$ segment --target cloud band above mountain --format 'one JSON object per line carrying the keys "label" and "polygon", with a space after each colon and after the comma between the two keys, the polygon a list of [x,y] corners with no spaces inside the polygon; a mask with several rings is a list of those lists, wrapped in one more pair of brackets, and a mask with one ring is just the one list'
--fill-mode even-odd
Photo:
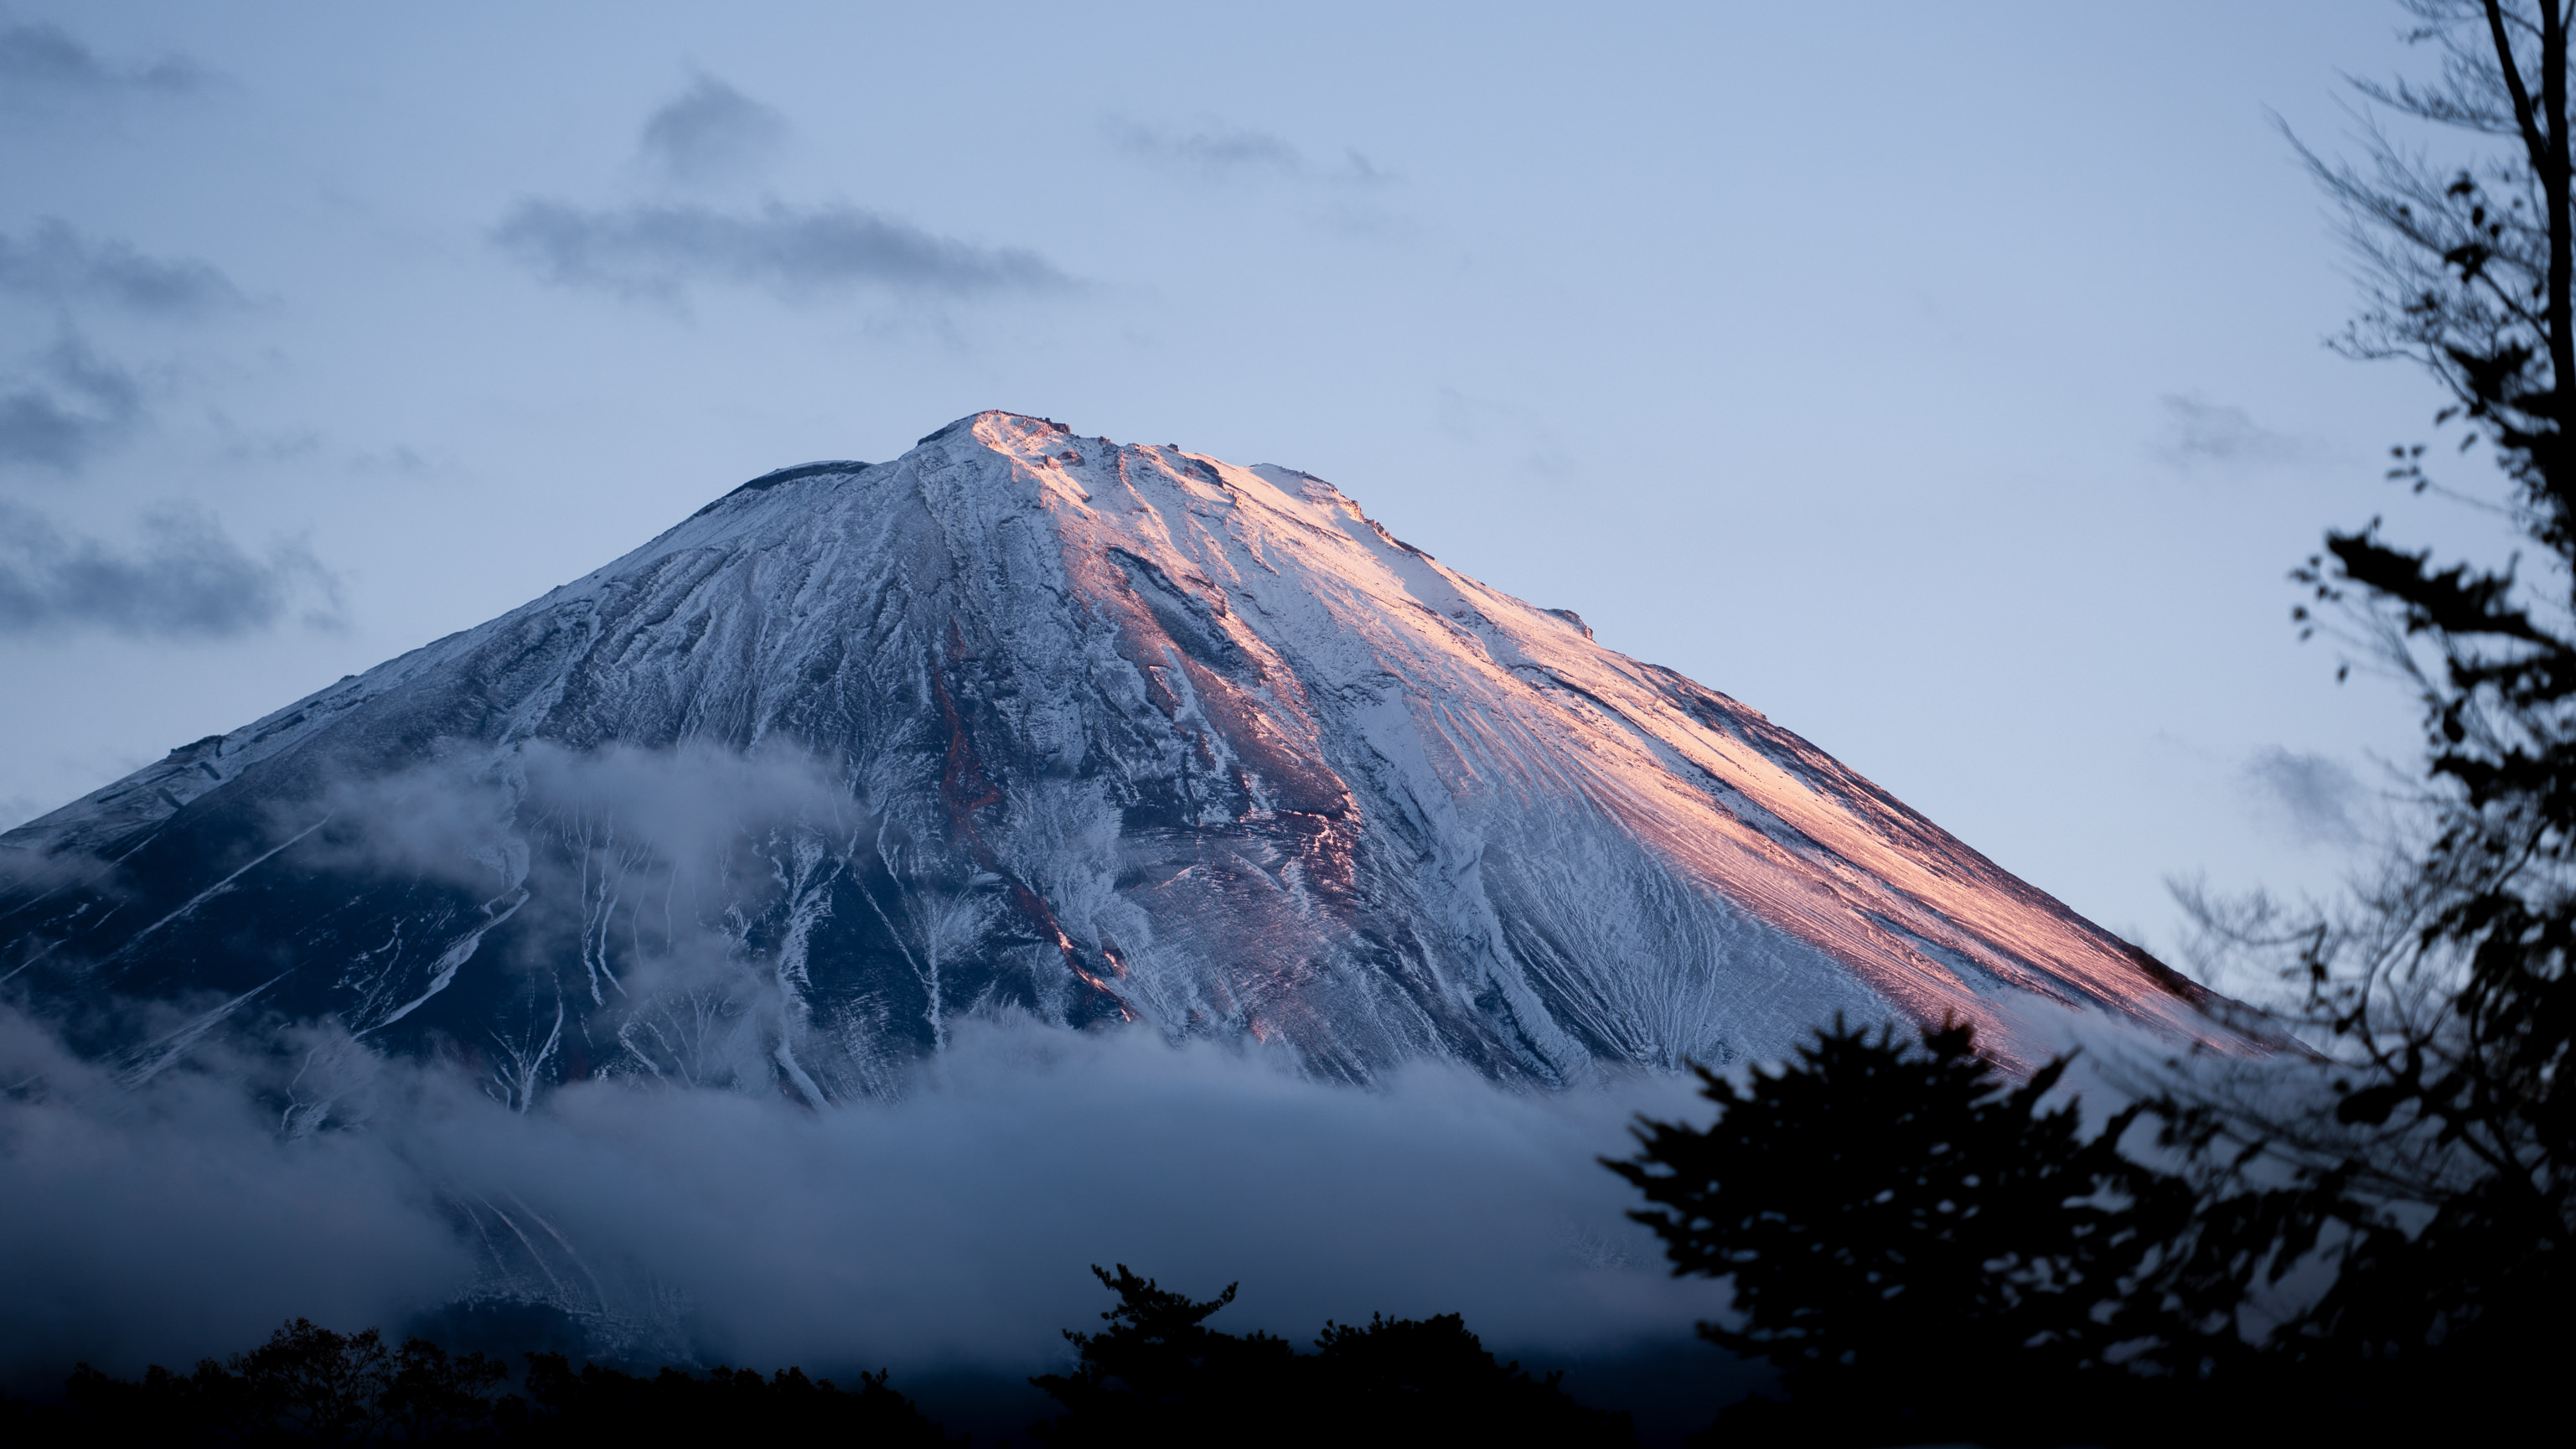
{"label": "cloud band above mountain", "polygon": [[600,290],[628,298],[669,299],[694,283],[715,282],[754,287],[792,300],[865,286],[900,293],[961,298],[1000,292],[1057,290],[1072,284],[1068,277],[1039,255],[1021,248],[986,248],[931,233],[897,219],[846,204],[802,207],[773,202],[750,214],[727,213],[699,205],[646,204],[613,209],[587,209],[553,201],[522,202],[496,229],[493,240],[551,284]]}

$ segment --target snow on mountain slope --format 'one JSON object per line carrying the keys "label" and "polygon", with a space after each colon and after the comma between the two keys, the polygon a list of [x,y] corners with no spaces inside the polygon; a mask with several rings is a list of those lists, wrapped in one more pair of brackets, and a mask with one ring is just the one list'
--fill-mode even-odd
{"label": "snow on mountain slope", "polygon": [[466,1055],[515,1103],[571,1075],[642,1073],[832,1099],[883,1090],[961,1014],[1021,1011],[1070,1025],[1120,1019],[1272,1042],[1320,1073],[1359,1079],[1418,1055],[1458,1058],[1502,1079],[1565,1084],[1609,1064],[1773,1056],[1830,1015],[1977,1018],[1998,1045],[2028,1054],[2034,1005],[2210,1036],[2193,987],[2020,881],[1750,707],[1598,645],[1576,617],[1506,597],[1386,534],[1331,484],[1298,472],[1080,436],[1042,420],[989,411],[949,425],[892,464],[815,463],[757,478],[628,556],[499,619],[393,660],[0,837],[0,971],[48,998],[169,1003],[98,1036],[146,1074],[228,1017],[332,1018],[365,1042]]}

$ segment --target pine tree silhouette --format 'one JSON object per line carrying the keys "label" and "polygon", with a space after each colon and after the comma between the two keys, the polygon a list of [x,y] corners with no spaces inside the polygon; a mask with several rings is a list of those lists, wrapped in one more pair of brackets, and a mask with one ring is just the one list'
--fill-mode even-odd
{"label": "pine tree silhouette", "polygon": [[2191,1336],[2178,1327],[2159,1293],[2137,1291],[2191,1218],[2188,1186],[2123,1157],[2117,1143],[2144,1108],[2132,1107],[2089,1136],[2072,1101],[2048,1105],[2069,1063],[2057,1058],[2017,1085],[1976,1049],[1972,1026],[1956,1022],[1904,1041],[1893,1027],[1853,1029],[1839,1020],[1780,1069],[1754,1072],[1744,1084],[1701,1068],[1702,1095],[1719,1109],[1706,1128],[1641,1119],[1635,1158],[1604,1161],[1654,1206],[1630,1214],[1661,1237],[1676,1272],[1730,1279],[1740,1326],[1700,1323],[1702,1336],[1736,1352],[1768,1358],[1781,1372],[1797,1414],[1753,1408],[1737,1418],[1768,1418],[1804,1437],[1898,1439],[1960,1433],[2077,1437],[2138,1385],[2129,1365],[2136,1351]]}

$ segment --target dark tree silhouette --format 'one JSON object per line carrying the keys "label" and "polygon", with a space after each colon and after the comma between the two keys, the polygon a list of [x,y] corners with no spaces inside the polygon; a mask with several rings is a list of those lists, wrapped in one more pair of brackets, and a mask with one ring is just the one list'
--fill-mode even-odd
{"label": "dark tree silhouette", "polygon": [[887,1373],[862,1373],[857,1389],[845,1390],[791,1367],[766,1378],[754,1370],[719,1367],[701,1376],[666,1367],[648,1378],[592,1363],[574,1371],[563,1354],[530,1353],[525,1378],[526,1400],[506,1403],[495,1419],[501,1443],[610,1449],[657,1442],[700,1444],[815,1441],[938,1449],[953,1442],[907,1398],[889,1387]]}
{"label": "dark tree silhouette", "polygon": [[[2319,1040],[2341,1065],[2339,1103],[2315,1120],[2275,1108],[2235,1112],[2231,1135],[2291,1163],[2334,1202],[2311,1213],[2342,1222],[2334,1287],[2283,1335],[2284,1350],[2369,1363],[2382,1386],[2417,1377],[2420,1396],[2479,1381],[2504,1394],[2571,1347],[2564,1308],[2576,1246],[2576,983],[2568,969],[2576,943],[2576,446],[2569,433],[2576,362],[2576,174],[2571,168],[2570,9],[2565,0],[2399,0],[2440,69],[2430,82],[2357,83],[2372,114],[2467,136],[2475,159],[2438,166],[2373,124],[2360,166],[2299,153],[2342,212],[2368,288],[2364,309],[2340,344],[2353,357],[2414,361],[2448,394],[2435,428],[2492,452],[2502,493],[2486,501],[2526,552],[2501,565],[2451,560],[2383,538],[2380,523],[2328,534],[2325,550],[2294,575],[2311,591],[2297,621],[2334,632],[2415,689],[2426,720],[2428,841],[2352,912],[2301,918],[2253,908],[2205,913],[2221,937],[2288,955]],[[2473,500],[2490,490],[2437,473],[2418,442],[2396,449],[2392,478]]]}
{"label": "dark tree silhouette", "polygon": [[720,1367],[702,1376],[667,1368],[648,1378],[591,1363],[576,1371],[561,1354],[527,1354],[526,1397],[507,1393],[507,1366],[480,1353],[453,1355],[418,1337],[390,1349],[376,1329],[344,1336],[300,1319],[282,1328],[263,1346],[220,1363],[207,1359],[185,1376],[155,1365],[139,1380],[120,1380],[81,1365],[69,1379],[65,1403],[45,1407],[0,1403],[0,1442],[37,1449],[79,1445],[255,1446],[468,1445],[589,1446],[815,1439],[859,1445],[942,1447],[952,1442],[880,1373],[862,1375],[857,1390],[845,1391],[791,1368],[771,1376]]}
{"label": "dark tree silhouette", "polygon": [[1564,1445],[1614,1445],[1632,1442],[1626,1414],[1596,1412],[1579,1405],[1560,1389],[1561,1372],[1534,1378],[1515,1362],[1498,1361],[1454,1312],[1416,1321],[1373,1316],[1367,1327],[1329,1323],[1317,1340],[1313,1371],[1323,1402],[1333,1407],[1336,1423],[1325,1426],[1337,1437],[1354,1434],[1361,1442],[1414,1445],[1450,1440],[1475,1443],[1505,1442],[1517,1437]]}
{"label": "dark tree silhouette", "polygon": [[1740,1327],[1701,1323],[1702,1336],[1737,1352],[1768,1358],[1781,1372],[1797,1413],[1757,1408],[1733,1417],[1744,1432],[1760,1420],[1793,1437],[1897,1440],[1958,1435],[2099,1438],[2105,1411],[2124,1403],[2134,1412],[2152,1375],[2203,1377],[2211,1354],[2234,1352],[2233,1333],[2204,1334],[2168,1270],[2191,1256],[2194,1194],[2182,1179],[2138,1164],[2118,1147],[2145,1108],[2131,1107],[2088,1135],[2073,1100],[2051,1100],[2069,1062],[2057,1058],[2018,1082],[1976,1050],[1971,1026],[1955,1023],[1907,1036],[1837,1023],[1777,1070],[1755,1070],[1744,1083],[1701,1068],[1702,1095],[1718,1109],[1708,1126],[1641,1120],[1634,1159],[1605,1162],[1653,1205],[1632,1215],[1662,1238],[1676,1273],[1729,1279]]}
{"label": "dark tree silhouette", "polygon": [[[2239,1071],[2205,1061],[2151,1110],[2166,1172],[2144,1168],[2117,1150],[2135,1115],[2090,1141],[2038,1101],[2054,1070],[2011,1088],[1940,1032],[1910,1055],[1886,1035],[1828,1032],[1793,1065],[1742,1087],[1705,1077],[1720,1120],[1705,1133],[1650,1123],[1640,1157],[1617,1167],[1647,1194],[1678,1268],[1731,1278],[1744,1326],[1710,1336],[1780,1364],[1805,1428],[1861,1439],[1910,1432],[2134,1440],[2199,1415],[2243,1426],[2270,1414],[2369,1439],[2543,1413],[2569,1351],[2576,1166],[2576,582],[2576,217],[2569,0],[2399,0],[2441,65],[2433,81],[2359,85],[2374,111],[2492,142],[2483,159],[2440,168],[2375,127],[2358,167],[2299,152],[2344,212],[2370,294],[2341,347],[2354,357],[2411,359],[2448,393],[2435,427],[2493,453],[2503,491],[2492,503],[2527,552],[2518,565],[2441,559],[2385,538],[2379,524],[2335,533],[2295,577],[2311,592],[2296,621],[2335,633],[2415,688],[2425,713],[2428,828],[2417,851],[2346,912],[2298,916],[2257,904],[2203,910],[2216,934],[2286,958],[2320,1062],[2290,1053]],[[2089,1406],[2058,1423],[1997,1424],[1956,1408],[1968,1383],[1990,1401],[2030,1382]],[[2390,476],[2415,490],[2477,496],[2412,443],[2397,449]],[[2332,1090],[2303,1096],[2294,1079],[2313,1070]]]}
{"label": "dark tree silhouette", "polygon": [[1234,1300],[1235,1284],[1204,1302],[1171,1292],[1121,1266],[1091,1270],[1120,1300],[1102,1315],[1110,1327],[1097,1334],[1066,1333],[1080,1357],[1075,1372],[1033,1378],[1066,1411],[1032,1431],[1044,1441],[1067,1446],[1348,1445],[1527,1442],[1572,1446],[1633,1444],[1627,1416],[1585,1409],[1564,1393],[1555,1374],[1535,1380],[1516,1363],[1498,1362],[1454,1313],[1417,1321],[1374,1317],[1367,1327],[1327,1324],[1311,1356],[1270,1334],[1231,1335],[1208,1328],[1205,1320]]}
{"label": "dark tree silhouette", "polygon": [[345,1336],[299,1319],[279,1329],[264,1345],[221,1363],[204,1359],[186,1376],[154,1365],[139,1382],[114,1379],[82,1364],[67,1382],[67,1401],[60,1412],[27,1421],[16,1442],[202,1444],[435,1444],[460,1442],[489,1432],[507,1375],[506,1366],[477,1352],[451,1356],[437,1345],[417,1338],[390,1348],[376,1329]]}
{"label": "dark tree silhouette", "polygon": [[1113,1274],[1094,1265],[1092,1271],[1120,1300],[1102,1315],[1110,1327],[1095,1334],[1065,1333],[1080,1357],[1074,1373],[1037,1376],[1030,1381],[1064,1406],[1065,1413],[1031,1431],[1051,1443],[1073,1446],[1201,1444],[1270,1433],[1278,1424],[1274,1408],[1248,1424],[1242,1417],[1255,1406],[1279,1397],[1295,1373],[1295,1351],[1287,1341],[1267,1334],[1231,1335],[1206,1328],[1205,1320],[1233,1301],[1238,1286],[1230,1283],[1213,1300],[1195,1301],[1164,1289],[1119,1264]]}
{"label": "dark tree silhouette", "polygon": [[[80,1366],[63,1404],[37,1406],[0,1397],[0,1444],[36,1449],[105,1443],[189,1446],[523,1445],[543,1449],[659,1443],[810,1442],[934,1449],[954,1443],[879,1371],[847,1390],[791,1367],[771,1375],[721,1366],[700,1374],[669,1366],[647,1376],[554,1353],[528,1352],[520,1393],[510,1393],[505,1365],[475,1352],[454,1356],[418,1337],[392,1350],[376,1330],[345,1336],[297,1319],[259,1348],[181,1375],[155,1365],[139,1380],[122,1380]],[[1540,1379],[1492,1355],[1454,1313],[1416,1321],[1375,1316],[1366,1327],[1327,1324],[1311,1355],[1270,1334],[1233,1335],[1207,1328],[1205,1320],[1233,1300],[1234,1286],[1207,1302],[1168,1292],[1122,1266],[1093,1272],[1119,1297],[1099,1334],[1066,1333],[1079,1354],[1074,1371],[1034,1379],[1065,1411],[1032,1431],[1041,1440],[1064,1445],[1406,1445],[1527,1440],[1577,1448],[1634,1445],[1628,1414],[1592,1411],[1567,1396],[1554,1373]]]}

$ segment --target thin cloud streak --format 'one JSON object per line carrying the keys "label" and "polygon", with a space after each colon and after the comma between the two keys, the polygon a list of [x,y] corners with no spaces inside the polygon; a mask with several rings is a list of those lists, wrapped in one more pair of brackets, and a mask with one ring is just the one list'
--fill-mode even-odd
{"label": "thin cloud streak", "polygon": [[0,502],[0,636],[93,628],[137,638],[203,639],[240,636],[273,627],[301,602],[304,622],[317,627],[336,627],[342,609],[338,579],[301,543],[281,541],[256,558],[233,540],[212,517],[188,508],[168,508],[144,516],[139,547],[123,551],[95,538],[68,535],[34,511]]}
{"label": "thin cloud streak", "polygon": [[1068,289],[1073,281],[1038,254],[1019,248],[988,249],[931,233],[900,220],[848,205],[801,207],[774,202],[750,214],[732,214],[697,205],[644,205],[598,210],[541,200],[521,203],[494,231],[494,240],[548,283],[646,300],[674,300],[692,283],[721,282],[756,288],[790,301],[869,286],[895,292],[964,298],[999,292],[1038,292]]}
{"label": "thin cloud streak", "polygon": [[193,316],[244,301],[239,291],[221,271],[201,260],[153,258],[120,238],[88,236],[59,219],[40,221],[23,241],[0,233],[0,288],[60,303],[80,299],[105,301],[135,313],[171,317]]}
{"label": "thin cloud streak", "polygon": [[1210,120],[1188,128],[1143,123],[1117,116],[1103,123],[1111,146],[1132,158],[1163,171],[1208,184],[1259,176],[1366,186],[1386,185],[1394,180],[1355,149],[1348,150],[1341,167],[1317,167],[1287,139],[1266,131]]}
{"label": "thin cloud streak", "polygon": [[2177,394],[2166,394],[2160,400],[2165,423],[2151,451],[2157,459],[2172,468],[2187,470],[2205,463],[2226,466],[2275,466],[2309,461],[2315,449],[2301,440],[2260,426],[2244,409]]}
{"label": "thin cloud streak", "polygon": [[1306,161],[1294,146],[1272,133],[1214,123],[1187,131],[1114,119],[1108,127],[1113,146],[1135,158],[1207,179],[1248,172],[1265,172],[1286,176],[1302,175]]}

